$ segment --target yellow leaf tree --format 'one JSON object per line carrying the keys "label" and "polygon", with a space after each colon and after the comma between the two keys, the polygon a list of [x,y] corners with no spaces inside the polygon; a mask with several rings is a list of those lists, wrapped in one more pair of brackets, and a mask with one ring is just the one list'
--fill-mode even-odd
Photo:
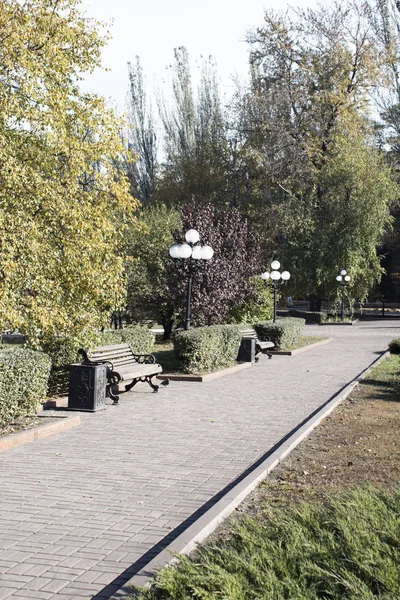
{"label": "yellow leaf tree", "polygon": [[100,52],[107,39],[100,34],[100,24],[82,15],[79,0],[3,0],[0,5],[0,329],[18,328],[33,340],[64,333],[78,337],[86,330],[103,325],[110,312],[124,302],[123,258],[118,252],[125,226],[137,226],[135,215],[139,203],[130,196],[128,182],[117,166],[123,150],[119,136],[120,124],[112,111],[106,108],[103,99],[95,95],[82,93],[78,85],[84,74],[100,65]]}

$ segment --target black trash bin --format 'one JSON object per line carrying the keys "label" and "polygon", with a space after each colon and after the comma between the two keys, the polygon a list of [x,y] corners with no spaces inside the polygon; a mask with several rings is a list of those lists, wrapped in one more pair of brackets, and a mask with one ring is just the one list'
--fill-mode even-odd
{"label": "black trash bin", "polygon": [[106,365],[71,364],[70,367],[69,382],[68,405],[68,409],[72,410],[87,411],[94,412],[106,408],[106,390],[107,376],[106,378],[107,369]]}
{"label": "black trash bin", "polygon": [[255,345],[256,341],[255,338],[242,338],[241,344],[238,353],[237,362],[255,362]]}

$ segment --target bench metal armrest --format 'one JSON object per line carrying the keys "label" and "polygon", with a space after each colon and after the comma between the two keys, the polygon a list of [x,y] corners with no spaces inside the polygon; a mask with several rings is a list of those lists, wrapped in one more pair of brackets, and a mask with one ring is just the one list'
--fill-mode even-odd
{"label": "bench metal armrest", "polygon": [[122,379],[121,375],[117,372],[112,370],[112,368],[107,368],[107,379],[109,383],[113,385],[117,385]]}
{"label": "bench metal armrest", "polygon": [[140,364],[155,364],[155,356],[151,354],[133,354],[134,359]]}

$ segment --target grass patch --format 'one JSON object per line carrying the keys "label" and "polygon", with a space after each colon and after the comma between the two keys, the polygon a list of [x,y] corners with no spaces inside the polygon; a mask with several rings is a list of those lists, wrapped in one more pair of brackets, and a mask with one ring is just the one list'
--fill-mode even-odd
{"label": "grass patch", "polygon": [[160,364],[163,368],[163,372],[171,374],[175,373],[179,373],[179,363],[173,348],[173,343],[169,341],[162,341],[156,343],[153,348],[152,353],[156,357],[156,362]]}
{"label": "grass patch", "polygon": [[286,458],[215,533],[189,557],[182,557],[178,565],[161,571],[152,587],[139,593],[140,600],[213,600],[219,598],[226,600],[369,600],[375,598],[393,600],[400,597],[400,490],[398,486],[400,474],[400,447],[398,434],[400,423],[400,355],[392,355],[371,371],[370,375]]}
{"label": "grass patch", "polygon": [[326,505],[305,505],[287,510],[265,509],[257,519],[246,517],[234,525],[227,538],[218,540],[215,544],[200,547],[194,558],[183,557],[178,567],[164,569],[158,577],[157,584],[138,597],[144,600],[178,600],[223,598],[227,600],[284,600],[345,599],[400,598],[400,570],[398,566],[400,558],[400,491],[392,495],[371,488],[351,493]]}

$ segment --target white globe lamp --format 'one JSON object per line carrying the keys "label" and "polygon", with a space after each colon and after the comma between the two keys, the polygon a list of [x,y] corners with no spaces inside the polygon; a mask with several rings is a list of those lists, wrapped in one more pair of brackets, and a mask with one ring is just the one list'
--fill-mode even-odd
{"label": "white globe lamp", "polygon": [[199,240],[200,236],[198,231],[194,229],[191,229],[187,231],[185,235],[185,238],[188,243],[193,244],[197,243]]}

